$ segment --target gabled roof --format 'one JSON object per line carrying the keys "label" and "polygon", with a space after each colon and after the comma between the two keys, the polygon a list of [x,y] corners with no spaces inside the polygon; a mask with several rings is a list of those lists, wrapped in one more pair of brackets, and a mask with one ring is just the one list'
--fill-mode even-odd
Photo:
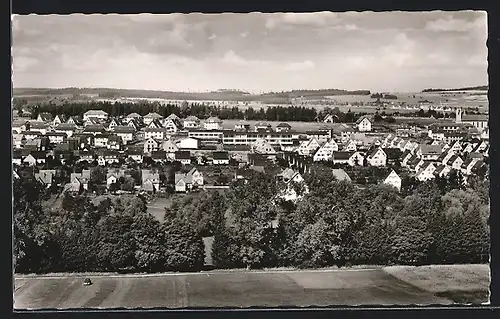
{"label": "gabled roof", "polygon": [[160,119],[164,117],[159,114],[155,112],[151,112],[144,116],[144,118],[147,118]]}
{"label": "gabled roof", "polygon": [[116,133],[122,133],[120,134],[129,133],[134,133],[135,131],[135,129],[133,127],[125,125],[118,125],[120,126],[115,126],[113,130]]}
{"label": "gabled roof", "polygon": [[189,116],[185,119],[183,120],[186,121],[191,121],[198,122],[201,120],[195,116],[191,116],[193,115]]}
{"label": "gabled roof", "polygon": [[365,115],[366,116],[361,116],[356,122],[356,124],[359,124],[360,123],[365,119],[369,120],[371,123],[371,121],[370,117]]}
{"label": "gabled roof", "polygon": [[291,125],[287,123],[281,122],[283,123],[279,123],[277,126],[277,127],[284,128],[291,128]]}
{"label": "gabled roof", "polygon": [[126,116],[126,118],[141,118],[141,114],[140,116],[139,114],[134,112],[135,113],[131,113]]}
{"label": "gabled roof", "polygon": [[178,116],[174,113],[172,113],[165,119],[178,120],[180,119],[179,116]]}
{"label": "gabled roof", "polygon": [[332,169],[332,173],[335,178],[340,181],[341,181],[345,180],[350,182],[351,180],[351,179],[347,173],[342,169]]}
{"label": "gabled roof", "polygon": [[222,121],[217,117],[210,117],[206,119],[205,122],[208,123],[221,123]]}
{"label": "gabled roof", "polygon": [[42,112],[44,113],[39,113],[39,117],[41,117],[42,121],[52,121],[53,119],[53,118],[52,114],[47,112]]}
{"label": "gabled roof", "polygon": [[336,160],[347,160],[351,158],[355,153],[356,152],[334,152],[333,155],[333,159]]}
{"label": "gabled roof", "polygon": [[104,115],[106,116],[109,114],[107,113],[102,110],[90,110],[84,113],[84,115],[88,116],[86,117],[95,116],[100,116]]}
{"label": "gabled roof", "polygon": [[[374,148],[370,154],[369,154],[367,158],[369,159],[373,157],[380,151],[384,153],[385,155],[385,151],[378,147],[376,148]],[[387,157],[387,154],[386,155]]]}

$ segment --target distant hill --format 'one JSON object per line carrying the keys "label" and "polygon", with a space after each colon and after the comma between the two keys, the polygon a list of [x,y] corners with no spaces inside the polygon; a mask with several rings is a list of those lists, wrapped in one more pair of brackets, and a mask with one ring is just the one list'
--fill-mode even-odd
{"label": "distant hill", "polygon": [[272,103],[285,103],[290,101],[290,99],[300,97],[318,97],[316,98],[335,95],[369,95],[372,93],[367,90],[361,90],[351,91],[336,89],[306,90],[298,90],[278,92],[271,92],[260,94],[251,94],[242,90],[225,89],[209,92],[176,92],[166,91],[144,90],[101,88],[77,88],[72,87],[68,88],[59,88],[55,89],[43,88],[14,88],[13,92],[14,96],[47,96],[95,94],[102,98],[118,98],[123,97],[152,98],[156,98],[176,100],[214,100],[229,101],[233,100],[246,101],[258,101]]}
{"label": "distant hill", "polygon": [[488,90],[488,86],[486,85],[484,86],[468,87],[452,89],[444,89],[430,88],[422,90],[422,93],[434,92],[438,92],[457,91],[465,91],[484,90]]}

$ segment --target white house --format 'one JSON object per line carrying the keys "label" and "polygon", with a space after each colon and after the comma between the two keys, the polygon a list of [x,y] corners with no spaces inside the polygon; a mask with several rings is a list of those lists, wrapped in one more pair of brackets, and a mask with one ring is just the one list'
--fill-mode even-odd
{"label": "white house", "polygon": [[194,167],[189,172],[185,174],[179,173],[175,174],[175,188],[176,192],[185,192],[195,187],[203,186],[204,182],[203,174]]}
{"label": "white house", "polygon": [[160,142],[159,142],[153,138],[148,138],[144,143],[144,148],[143,146],[144,153],[150,153],[154,151],[158,150],[159,146],[160,146]]}
{"label": "white house", "polygon": [[289,132],[291,129],[291,125],[290,125],[287,123],[279,123],[276,127],[276,132]]}
{"label": "white house", "polygon": [[118,181],[118,177],[114,174],[110,174],[107,178],[106,183],[107,188],[109,189],[111,185],[117,182]]}
{"label": "white house", "polygon": [[435,177],[434,173],[436,169],[435,165],[431,162],[425,162],[419,170],[416,175],[416,178],[420,181],[424,181],[429,180],[435,178]]}
{"label": "white house", "polygon": [[310,155],[317,150],[320,146],[319,142],[314,138],[311,139],[306,141],[304,141],[298,146],[297,152],[301,155],[309,156]]}
{"label": "white house", "polygon": [[368,116],[361,116],[356,122],[357,129],[362,132],[368,132],[372,130],[372,123]]}
{"label": "white house", "polygon": [[331,149],[320,147],[313,156],[313,161],[317,162],[320,161],[328,161],[332,159],[334,151]]}
{"label": "white house", "polygon": [[154,120],[150,122],[147,126],[147,128],[163,128],[163,124],[161,120],[157,119],[152,119]]}
{"label": "white house", "polygon": [[160,177],[158,172],[155,172],[151,170],[143,169],[142,171],[141,169],[142,187],[143,189],[148,192],[155,192],[159,190],[160,181]]}
{"label": "white house", "polygon": [[89,110],[83,114],[83,121],[86,121],[91,118],[94,118],[102,120],[106,120],[108,117],[108,113],[105,112],[101,110]]}
{"label": "white house", "polygon": [[385,166],[387,162],[387,154],[380,148],[376,148],[368,155],[367,159],[368,163],[372,166]]}
{"label": "white house", "polygon": [[362,165],[364,158],[359,152],[334,152],[333,155],[332,162],[335,164],[347,164],[351,166]]}
{"label": "white house", "polygon": [[200,127],[200,119],[199,119],[195,116],[188,116],[187,118],[183,120],[183,125],[185,129],[195,128],[195,129]]}
{"label": "white house", "polygon": [[53,121],[53,117],[51,113],[45,112],[41,113],[40,112],[37,118],[36,121],[43,122],[49,122]]}
{"label": "white house", "polygon": [[128,142],[132,141],[134,137],[134,133],[135,131],[133,127],[125,126],[115,126],[113,130],[114,134],[115,134],[121,138],[124,144],[128,144]]}
{"label": "white house", "polygon": [[254,141],[256,142],[251,143],[251,148],[254,153],[265,154],[276,154],[276,151],[272,145],[265,140],[261,138],[259,138]]}
{"label": "white house", "polygon": [[424,160],[435,161],[438,159],[442,152],[442,149],[440,145],[421,144],[419,148],[416,153],[419,156]]}
{"label": "white house", "polygon": [[185,138],[183,138],[179,140],[176,144],[176,145],[178,148],[179,149],[198,149],[200,145],[199,140],[195,138],[189,137]]}
{"label": "white house", "polygon": [[209,130],[221,130],[223,129],[222,122],[219,118],[215,117],[210,117],[204,121],[204,129]]}
{"label": "white house", "polygon": [[175,133],[179,131],[182,128],[180,123],[178,120],[170,119],[172,118],[168,118],[164,120],[163,126],[168,133]]}
{"label": "white house", "polygon": [[342,151],[345,152],[353,152],[357,151],[357,146],[355,141],[351,140],[343,147]]}
{"label": "white house", "polygon": [[45,135],[49,138],[50,143],[57,144],[63,143],[67,136],[65,133],[59,132],[49,132]]}
{"label": "white house", "polygon": [[109,136],[108,134],[100,134],[94,136],[94,147],[107,147]]}
{"label": "white house", "polygon": [[142,116],[137,113],[129,113],[123,120],[123,122],[128,124],[131,121],[141,120],[142,118]]}
{"label": "white house", "polygon": [[164,139],[166,136],[166,130],[163,128],[154,128],[148,127],[144,129],[144,138],[147,139],[153,138],[158,139]]}
{"label": "white house", "polygon": [[60,114],[58,114],[58,116],[57,114],[52,122],[52,125],[55,126],[57,126],[58,125],[66,122],[66,117],[64,115]]}
{"label": "white house", "polygon": [[389,174],[383,182],[383,183],[391,186],[394,187],[399,191],[401,188],[402,181],[399,175],[393,170],[391,170],[390,174]]}
{"label": "white house", "polygon": [[460,170],[464,162],[462,158],[461,157],[457,155],[452,155],[454,156],[451,156],[446,164],[447,165],[456,170]]}
{"label": "white house", "polygon": [[148,125],[155,120],[157,120],[164,119],[162,118],[164,117],[159,114],[154,112],[150,113],[149,113],[143,117],[143,121],[145,125]]}

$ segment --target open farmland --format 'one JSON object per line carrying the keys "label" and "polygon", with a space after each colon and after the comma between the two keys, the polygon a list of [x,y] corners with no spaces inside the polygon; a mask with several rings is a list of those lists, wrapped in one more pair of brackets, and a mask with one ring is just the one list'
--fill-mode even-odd
{"label": "open farmland", "polygon": [[[443,276],[441,266],[432,266],[428,269],[417,267],[400,267],[397,276],[393,276],[394,268],[379,268],[307,271],[247,271],[186,273],[155,275],[117,275],[89,276],[94,284],[86,287],[82,285],[83,276],[61,277],[20,277],[15,279],[14,308],[20,309],[60,308],[148,308],[161,307],[172,308],[195,307],[247,307],[254,306],[271,307],[278,306],[370,305],[451,304],[451,300],[443,296],[438,296],[435,292],[443,293],[449,290],[460,291],[465,294],[472,289],[487,291],[488,274],[474,270],[489,267],[486,265],[468,265],[464,266],[448,266],[447,276]],[[426,284],[438,278],[439,289],[435,291],[432,285]],[[470,272],[477,274],[469,277],[469,282],[462,279]],[[403,280],[399,279],[401,273],[404,273]],[[485,303],[487,299],[475,300]]]}

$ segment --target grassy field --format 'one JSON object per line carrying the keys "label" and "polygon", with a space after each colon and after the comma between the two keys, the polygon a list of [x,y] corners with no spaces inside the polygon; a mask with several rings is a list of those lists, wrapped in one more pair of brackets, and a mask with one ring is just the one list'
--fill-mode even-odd
{"label": "grassy field", "polygon": [[[489,266],[466,265],[466,266],[400,267],[309,271],[254,271],[210,272],[183,274],[102,276],[89,276],[94,284],[86,287],[82,285],[83,277],[20,277],[15,279],[14,307],[18,309],[63,308],[150,308],[159,307],[172,308],[195,307],[244,307],[257,306],[268,307],[283,306],[370,305],[404,305],[449,304],[455,299],[467,302],[470,297],[480,298],[477,302],[488,301],[484,297],[477,295],[489,280],[489,274],[483,270]],[[432,284],[432,280],[437,280],[439,288]],[[456,291],[462,292],[456,296]]]}
{"label": "grassy field", "polygon": [[161,222],[163,222],[163,220],[165,213],[165,207],[169,207],[172,203],[173,197],[170,197],[166,198],[157,198],[147,204],[147,211],[151,214]]}

